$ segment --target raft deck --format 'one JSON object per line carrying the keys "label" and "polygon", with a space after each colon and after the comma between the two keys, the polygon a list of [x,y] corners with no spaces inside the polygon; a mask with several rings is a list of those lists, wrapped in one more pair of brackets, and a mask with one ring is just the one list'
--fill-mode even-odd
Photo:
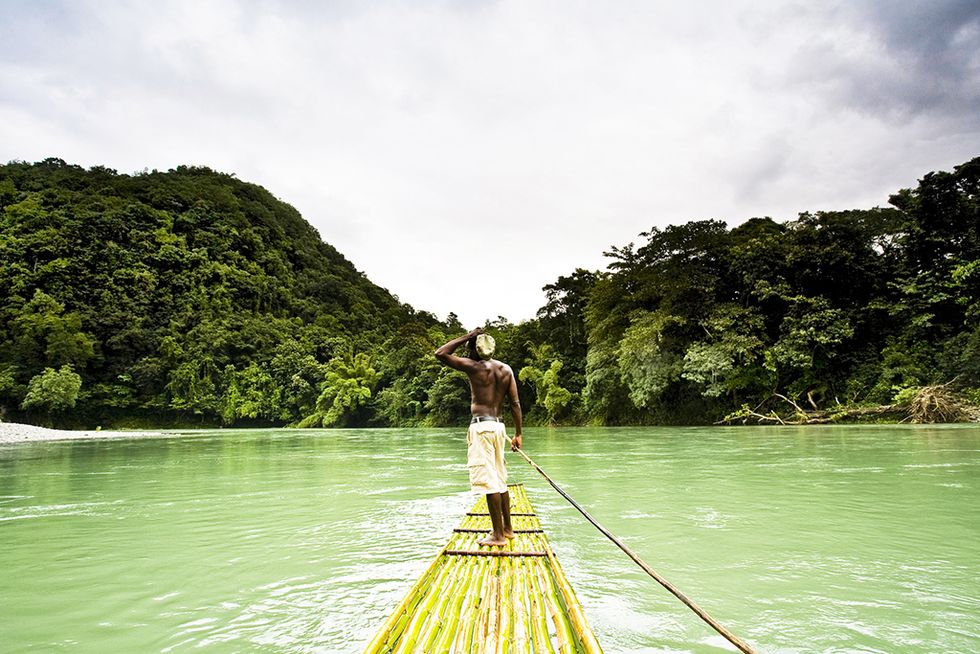
{"label": "raft deck", "polygon": [[600,653],[601,649],[583,614],[581,607],[552,550],[522,485],[510,485],[512,525],[517,536],[504,547],[480,546],[476,543],[492,530],[485,499],[481,498],[465,517],[449,541],[403,599],[364,651],[368,654],[395,652],[524,653]]}

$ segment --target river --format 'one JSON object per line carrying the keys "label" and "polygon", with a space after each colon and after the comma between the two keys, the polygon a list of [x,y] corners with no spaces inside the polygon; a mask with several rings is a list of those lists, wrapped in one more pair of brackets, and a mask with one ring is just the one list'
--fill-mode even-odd
{"label": "river", "polygon": [[[358,652],[443,544],[474,498],[467,491],[463,430],[223,430],[167,438],[39,443],[0,447],[0,652],[18,652]],[[977,427],[852,426],[795,428],[583,428],[526,430],[525,451],[610,530],[723,624],[764,652],[828,652],[976,653],[980,648],[980,432]],[[522,481],[605,652],[726,652],[722,638],[641,571],[590,525],[516,455],[508,455],[512,482]]]}

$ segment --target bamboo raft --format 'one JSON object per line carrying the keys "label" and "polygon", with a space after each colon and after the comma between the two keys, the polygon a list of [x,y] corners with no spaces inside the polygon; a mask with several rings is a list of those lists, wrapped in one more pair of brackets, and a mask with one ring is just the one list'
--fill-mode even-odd
{"label": "bamboo raft", "polygon": [[477,544],[491,529],[485,498],[478,501],[428,568],[417,581],[365,649],[363,654],[421,652],[486,653],[601,653],[601,649],[585,619],[582,609],[553,552],[522,486],[510,485],[512,525],[516,535],[505,547],[486,547]]}

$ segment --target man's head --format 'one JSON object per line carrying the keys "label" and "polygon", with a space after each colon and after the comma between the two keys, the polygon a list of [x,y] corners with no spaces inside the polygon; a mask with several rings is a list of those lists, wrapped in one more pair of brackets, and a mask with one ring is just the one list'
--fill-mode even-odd
{"label": "man's head", "polygon": [[476,336],[474,347],[476,354],[483,360],[488,360],[492,358],[495,350],[495,341],[491,335],[483,333]]}

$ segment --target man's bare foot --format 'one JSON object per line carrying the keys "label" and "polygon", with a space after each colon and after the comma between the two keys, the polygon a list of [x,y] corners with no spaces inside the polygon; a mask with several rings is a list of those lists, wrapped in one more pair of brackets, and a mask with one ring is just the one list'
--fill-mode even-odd
{"label": "man's bare foot", "polygon": [[502,546],[506,545],[508,541],[506,538],[502,537],[499,539],[495,539],[492,534],[478,541],[478,545],[485,546]]}
{"label": "man's bare foot", "polygon": [[515,538],[515,533],[511,530],[504,530],[503,534],[505,538],[509,540]]}

